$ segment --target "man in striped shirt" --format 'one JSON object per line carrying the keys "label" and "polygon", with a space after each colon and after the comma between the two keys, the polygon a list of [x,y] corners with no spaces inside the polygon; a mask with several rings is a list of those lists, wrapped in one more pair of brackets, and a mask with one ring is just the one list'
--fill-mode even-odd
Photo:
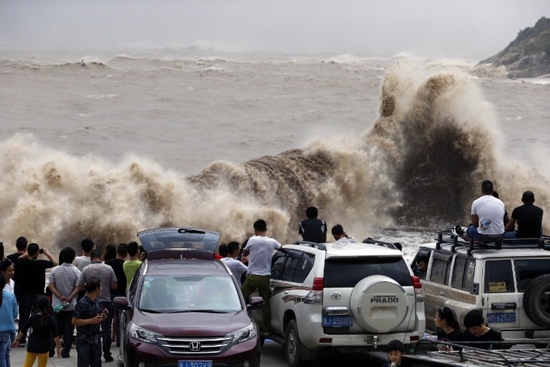
{"label": "man in striped shirt", "polygon": [[49,283],[48,287],[52,293],[52,307],[56,314],[54,314],[58,329],[58,334],[63,336],[63,348],[61,354],[62,358],[69,358],[71,346],[73,341],[73,335],[74,327],[72,323],[73,314],[77,299],[79,289],[78,284],[78,280],[81,273],[72,263],[75,258],[75,250],[71,247],[66,247],[61,250],[60,257],[62,264],[52,269],[49,276]]}

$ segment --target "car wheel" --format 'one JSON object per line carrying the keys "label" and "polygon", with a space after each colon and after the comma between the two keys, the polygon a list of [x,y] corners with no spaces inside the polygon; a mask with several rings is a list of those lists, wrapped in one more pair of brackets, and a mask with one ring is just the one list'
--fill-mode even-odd
{"label": "car wheel", "polygon": [[550,328],[550,274],[545,274],[533,279],[528,285],[524,292],[523,305],[525,311],[528,317],[536,324],[546,328]]}
{"label": "car wheel", "polygon": [[361,279],[353,289],[350,299],[351,310],[355,322],[364,330],[375,333],[387,333],[399,327],[407,318],[412,308],[405,290],[398,282],[393,279],[386,276],[378,275],[374,275]]}
{"label": "car wheel", "polygon": [[287,361],[289,367],[303,367],[308,366],[310,361],[306,361],[301,358],[303,352],[303,348],[305,348],[300,341],[298,331],[295,320],[291,320],[288,324],[285,333],[285,353]]}

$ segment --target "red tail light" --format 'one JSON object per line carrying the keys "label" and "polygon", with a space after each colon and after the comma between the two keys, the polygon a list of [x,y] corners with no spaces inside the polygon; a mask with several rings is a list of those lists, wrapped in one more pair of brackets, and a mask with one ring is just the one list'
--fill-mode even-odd
{"label": "red tail light", "polygon": [[322,291],[323,289],[323,278],[319,277],[315,277],[317,278],[314,278],[312,290],[315,291]]}
{"label": "red tail light", "polygon": [[421,289],[422,287],[420,280],[420,278],[416,276],[411,276],[412,284],[414,289]]}

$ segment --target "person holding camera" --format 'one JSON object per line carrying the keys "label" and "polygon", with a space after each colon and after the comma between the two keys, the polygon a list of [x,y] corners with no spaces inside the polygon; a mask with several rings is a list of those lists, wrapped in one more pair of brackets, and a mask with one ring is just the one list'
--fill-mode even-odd
{"label": "person holding camera", "polygon": [[[46,274],[46,269],[57,266],[57,262],[53,255],[45,248],[40,249],[37,243],[32,243],[27,246],[27,252],[18,258],[16,266],[16,271],[18,274],[18,288],[20,292],[19,307],[19,330],[21,330],[30,316],[32,306],[34,305],[38,297],[45,294]],[[26,344],[26,334],[24,334],[18,344],[22,346]],[[37,259],[42,254],[46,256],[48,260]]]}
{"label": "person holding camera", "polygon": [[101,291],[101,282],[99,278],[91,277],[86,280],[84,287],[85,287],[86,295],[78,301],[73,314],[72,323],[77,329],[76,341],[77,359],[77,367],[101,367],[101,333],[100,324],[107,320],[108,316],[108,311],[102,305],[99,299]]}

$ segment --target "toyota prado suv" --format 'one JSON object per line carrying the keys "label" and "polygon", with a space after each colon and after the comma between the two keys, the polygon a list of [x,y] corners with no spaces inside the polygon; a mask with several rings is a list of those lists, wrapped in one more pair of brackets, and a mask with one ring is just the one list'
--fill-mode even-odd
{"label": "toyota prado suv", "polygon": [[435,332],[435,315],[438,308],[446,305],[454,310],[463,329],[463,317],[469,311],[475,309],[482,313],[486,324],[501,331],[506,345],[515,342],[527,343],[546,346],[550,340],[550,253],[547,249],[548,237],[529,240],[504,240],[500,243],[481,246],[468,243],[451,231],[439,232],[437,242],[420,245],[412,265],[413,270],[420,259],[428,263],[427,271],[421,275],[425,298],[427,329]]}
{"label": "toyota prado suv", "polygon": [[322,351],[334,349],[344,352],[354,352],[381,349],[394,338],[408,344],[419,341],[425,330],[424,297],[419,278],[414,275],[401,254],[392,244],[370,241],[374,243],[321,244],[302,242],[285,246],[273,254],[272,263],[271,284],[272,296],[270,300],[272,334],[269,338],[284,345],[286,357],[290,367],[298,367],[319,356]]}

